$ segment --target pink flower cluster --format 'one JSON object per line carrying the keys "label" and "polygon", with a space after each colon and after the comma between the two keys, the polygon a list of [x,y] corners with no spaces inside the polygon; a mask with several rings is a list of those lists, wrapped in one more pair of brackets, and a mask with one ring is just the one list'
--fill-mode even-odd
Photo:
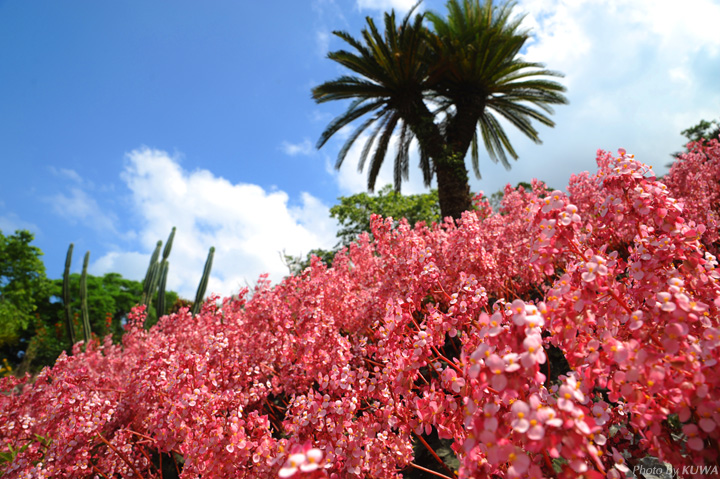
{"label": "pink flower cluster", "polygon": [[[664,184],[630,154],[598,152],[598,173],[574,176],[565,194],[534,181],[532,191],[508,188],[499,213],[477,198],[478,210],[466,213],[460,222],[413,228],[374,216],[372,242],[367,234],[337,256],[331,269],[316,260],[307,270],[272,287],[263,279],[250,295],[209,301],[195,318],[187,310],[162,318],[149,332],[140,327],[145,313],[137,308],[121,345],[92,343],[32,378],[3,378],[0,383],[0,474],[7,478],[161,477],[169,465],[183,478],[260,477],[396,478],[428,467],[417,462],[413,448],[429,448],[428,434],[450,441],[460,466],[453,471],[438,456],[434,474],[447,477],[622,478],[648,453],[676,466],[717,465],[720,461],[720,376],[715,373],[720,357],[720,276],[715,258],[720,152],[716,142],[678,160]],[[682,180],[693,172],[693,184]]]}

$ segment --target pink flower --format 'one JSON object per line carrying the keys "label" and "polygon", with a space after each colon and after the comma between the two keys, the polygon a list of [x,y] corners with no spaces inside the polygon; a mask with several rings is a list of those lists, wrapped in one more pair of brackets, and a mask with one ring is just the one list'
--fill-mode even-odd
{"label": "pink flower", "polygon": [[493,375],[491,381],[492,387],[499,391],[503,390],[507,384],[507,377],[503,374],[505,371],[505,361],[496,354],[492,353],[486,360],[485,363]]}
{"label": "pink flower", "polygon": [[297,453],[295,454],[291,454],[285,464],[280,470],[278,475],[283,478],[290,477],[297,473],[301,465],[304,465],[307,459],[305,454],[301,453]]}
{"label": "pink flower", "polygon": [[524,367],[529,368],[537,363],[544,364],[546,360],[546,356],[542,344],[542,337],[538,334],[533,334],[526,337],[523,341],[523,346],[526,352],[522,353],[520,360]]}
{"label": "pink flower", "polygon": [[516,431],[520,433],[524,433],[528,430],[530,426],[529,417],[530,410],[527,404],[520,400],[516,400],[512,405],[511,410],[513,414],[513,419],[511,422],[511,427]]}
{"label": "pink flower", "polygon": [[452,391],[456,393],[460,393],[465,384],[465,380],[457,376],[455,369],[448,367],[443,373],[443,378],[452,390]]}
{"label": "pink flower", "polygon": [[671,300],[673,299],[671,294],[666,292],[659,292],[656,296],[660,306],[660,309],[667,312],[673,312],[676,308],[676,304]]}
{"label": "pink flower", "polygon": [[308,443],[303,447],[302,451],[290,455],[284,466],[280,470],[278,474],[280,478],[286,478],[295,475],[298,471],[307,472],[311,472],[316,470],[321,467],[320,465],[323,455],[321,450],[316,448],[310,448]]}
{"label": "pink flower", "polygon": [[630,320],[628,324],[628,328],[633,331],[639,329],[643,324],[643,312],[638,310],[639,311],[634,311],[631,315]]}

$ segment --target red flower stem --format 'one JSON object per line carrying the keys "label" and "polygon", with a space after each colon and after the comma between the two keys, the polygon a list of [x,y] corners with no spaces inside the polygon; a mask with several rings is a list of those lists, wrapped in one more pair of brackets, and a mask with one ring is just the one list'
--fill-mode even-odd
{"label": "red flower stem", "polygon": [[173,452],[179,455],[181,454],[174,452],[176,451],[170,451],[170,455],[173,460],[178,477],[180,476],[180,470],[174,455]]}
{"label": "red flower stem", "polygon": [[619,304],[631,315],[632,311],[630,307],[611,289],[608,289],[608,292],[613,298]]}
{"label": "red flower stem", "polygon": [[[436,453],[432,447],[419,435],[413,432],[413,434],[425,447],[431,454],[440,465],[444,469],[449,473],[451,477],[457,479],[457,477],[453,471],[448,468],[448,467]],[[445,476],[440,476],[443,477]]]}
{"label": "red flower stem", "polygon": [[155,471],[156,475],[160,475],[161,477],[161,473],[158,470],[156,466],[154,465],[149,457],[146,453],[143,447],[140,447],[140,451],[141,453],[145,458],[151,466],[154,471]]}
{"label": "red flower stem", "polygon": [[105,479],[109,479],[106,475],[99,470],[94,464],[91,464],[91,467],[100,475]]}
{"label": "red flower stem", "polygon": [[545,461],[546,466],[548,467],[550,471],[555,472],[551,461],[546,451],[543,451],[543,454]]}
{"label": "red flower stem", "polygon": [[268,399],[264,397],[263,396],[262,401],[267,407],[267,410],[270,416],[272,416],[273,419],[276,419],[273,409],[273,405],[267,400]]}
{"label": "red flower stem", "polygon": [[126,457],[104,438],[99,431],[97,434],[100,440],[104,443],[114,452],[119,456],[122,461],[126,463],[133,471],[136,475],[136,477],[144,477],[140,473],[135,467]]}
{"label": "red flower stem", "polygon": [[440,291],[433,291],[436,293],[440,293],[444,294],[447,299],[449,300],[453,299],[452,298],[444,289],[438,282],[438,286],[440,289]]}
{"label": "red flower stem", "polygon": [[572,241],[568,241],[568,245],[571,249],[571,250],[582,258],[584,259],[584,256],[580,251],[577,245]]}
{"label": "red flower stem", "polygon": [[437,356],[437,358],[442,360],[445,362],[454,369],[460,374],[464,374],[463,371],[452,362],[444,356],[433,346],[431,346],[431,348],[435,353]]}
{"label": "red flower stem", "polygon": [[422,373],[418,370],[418,375],[422,378],[423,382],[427,385],[429,385],[429,383]]}
{"label": "red flower stem", "polygon": [[263,398],[264,403],[267,405],[268,409],[269,417],[270,421],[273,425],[280,433],[284,432],[280,421],[274,413],[273,409],[273,405],[266,399],[268,398]]}
{"label": "red flower stem", "polygon": [[384,367],[384,364],[377,362],[366,357],[365,356],[364,360],[376,366],[383,367]]}
{"label": "red flower stem", "polygon": [[155,440],[152,438],[143,434],[137,432],[128,428],[125,428],[125,430],[140,437],[147,439],[154,442]]}
{"label": "red flower stem", "polygon": [[435,476],[447,479],[450,479],[450,477],[444,475],[418,465],[410,461],[409,466],[415,469],[417,469]]}

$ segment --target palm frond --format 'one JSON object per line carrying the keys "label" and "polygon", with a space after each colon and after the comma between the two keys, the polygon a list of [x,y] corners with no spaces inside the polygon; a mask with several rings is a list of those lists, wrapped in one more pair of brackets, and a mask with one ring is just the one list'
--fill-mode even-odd
{"label": "palm frond", "polygon": [[321,148],[329,139],[333,135],[343,128],[362,116],[383,106],[384,102],[379,100],[363,105],[366,99],[359,99],[351,104],[347,111],[337,117],[326,127],[317,143],[317,149]]}
{"label": "palm frond", "polygon": [[409,130],[407,123],[403,122],[400,130],[400,134],[398,138],[396,149],[396,155],[394,165],[394,186],[396,191],[400,191],[401,184],[403,180],[408,180],[409,176],[409,149],[412,136]]}
{"label": "palm frond", "polygon": [[388,146],[396,125],[400,119],[400,115],[396,112],[395,112],[388,115],[388,119],[383,128],[383,133],[380,138],[371,162],[368,174],[368,188],[370,192],[374,191],[375,183],[386,154]]}

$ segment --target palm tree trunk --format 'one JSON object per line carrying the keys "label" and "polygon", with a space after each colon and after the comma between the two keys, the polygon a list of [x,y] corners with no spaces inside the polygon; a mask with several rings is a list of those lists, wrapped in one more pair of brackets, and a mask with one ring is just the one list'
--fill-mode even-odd
{"label": "palm tree trunk", "polygon": [[[403,118],[415,135],[421,147],[432,160],[434,165],[438,184],[438,194],[442,219],[449,216],[455,219],[461,218],[462,213],[472,207],[467,169],[465,165],[465,155],[469,147],[472,135],[469,140],[463,142],[465,134],[451,143],[452,135],[444,138],[437,124],[434,123],[434,117],[420,97],[403,113]],[[451,133],[453,129],[464,132],[467,128],[459,129],[454,125],[459,122],[454,121],[447,132]],[[458,124],[467,127],[467,118],[463,117],[463,121]],[[473,129],[476,124],[472,123]]]}
{"label": "palm tree trunk", "polygon": [[465,165],[465,158],[477,129],[477,123],[485,108],[485,101],[483,95],[466,94],[455,100],[456,112],[447,127],[446,134],[446,145],[443,157],[435,162],[438,185],[438,192],[442,216],[451,216],[455,219],[459,219],[464,211],[470,210],[472,206],[469,185],[468,171]]}
{"label": "palm tree trunk", "polygon": [[439,161],[435,161],[435,166],[438,188],[438,193],[441,215],[444,218],[449,216],[455,219],[459,219],[464,211],[470,210],[472,206],[468,178],[468,172],[464,160],[464,153],[447,153],[445,158]]}

